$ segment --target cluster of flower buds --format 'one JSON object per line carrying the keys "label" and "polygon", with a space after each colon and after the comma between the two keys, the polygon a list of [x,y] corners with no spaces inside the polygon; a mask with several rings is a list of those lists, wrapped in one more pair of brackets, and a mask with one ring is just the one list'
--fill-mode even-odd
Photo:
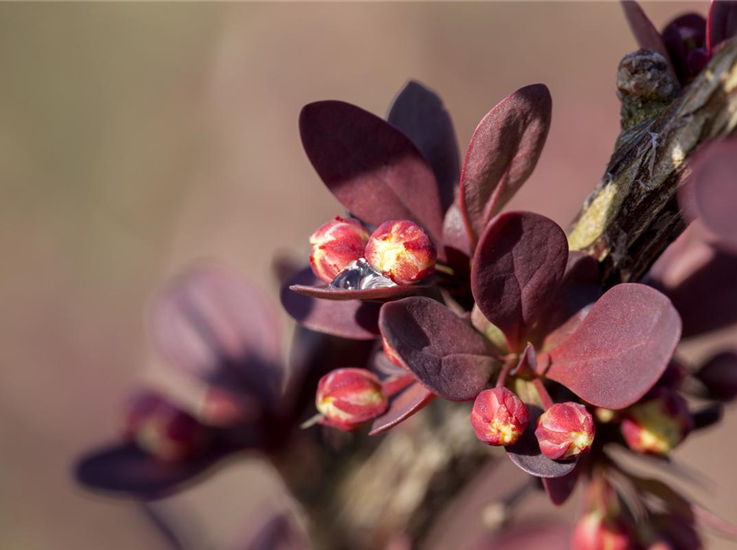
{"label": "cluster of flower buds", "polygon": [[369,421],[383,414],[388,407],[388,400],[383,390],[382,385],[378,378],[368,370],[356,368],[342,368],[334,371],[322,377],[319,382],[316,397],[316,406],[321,416],[319,422],[324,425],[330,426],[346,431],[352,431]]}
{"label": "cluster of flower buds", "polygon": [[210,429],[192,416],[174,405],[155,392],[146,392],[134,396],[129,405],[124,421],[124,434],[127,439],[133,442],[143,451],[163,461],[174,462],[185,460],[194,456],[206,449],[210,439]]}
{"label": "cluster of flower buds", "polygon": [[399,220],[383,222],[371,235],[358,220],[337,217],[319,228],[311,237],[312,252],[310,258],[311,267],[316,276],[328,284],[332,282],[341,271],[357,260],[364,258],[373,269],[392,280],[396,284],[404,285],[416,283],[434,274],[437,252],[431,239],[421,227],[409,220]]}
{"label": "cluster of flower buds", "polygon": [[529,414],[526,406],[513,392],[503,387],[498,387],[493,389],[482,391],[475,400],[471,415],[471,423],[479,440],[489,445],[498,446],[512,445],[517,442],[527,426],[529,421]]}
{"label": "cluster of flower buds", "polygon": [[584,405],[570,402],[552,404],[540,417],[535,432],[542,453],[547,457],[554,460],[568,459],[588,453],[594,440],[595,432],[595,424],[592,416],[586,409]]}
{"label": "cluster of flower buds", "polygon": [[621,424],[622,435],[629,448],[639,453],[665,456],[684,440],[692,428],[692,419],[685,401],[679,394],[670,389],[662,387],[656,387],[646,398],[627,409]]}

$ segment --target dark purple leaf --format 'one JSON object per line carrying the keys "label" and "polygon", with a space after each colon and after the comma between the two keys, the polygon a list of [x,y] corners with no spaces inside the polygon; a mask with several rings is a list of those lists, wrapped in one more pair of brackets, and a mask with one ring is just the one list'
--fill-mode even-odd
{"label": "dark purple leaf", "polygon": [[712,426],[718,423],[723,419],[724,411],[724,405],[720,403],[713,403],[697,411],[692,412],[693,428],[695,430],[701,430]]}
{"label": "dark purple leaf", "polygon": [[567,239],[562,229],[554,222],[543,216],[527,212],[509,212],[497,216],[484,232],[474,256],[472,279],[472,291],[481,312],[506,335],[511,349],[521,351],[526,334],[554,299],[567,265],[568,251]]}
{"label": "dark purple leaf", "polygon": [[708,60],[706,41],[706,20],[700,15],[696,13],[687,13],[676,18],[663,29],[662,36],[663,41],[668,51],[679,81],[683,83],[688,83],[702,70]]}
{"label": "dark purple leaf", "polygon": [[718,246],[732,252],[737,252],[737,176],[737,139],[709,143],[701,148],[691,163],[692,173],[679,197],[687,200],[689,196],[694,200],[684,208],[698,217],[706,228],[716,237]]}
{"label": "dark purple leaf", "polygon": [[727,402],[734,400],[737,396],[737,353],[734,351],[722,351],[711,357],[701,366],[696,375],[704,386],[709,398]]}
{"label": "dark purple leaf", "polygon": [[429,298],[413,297],[385,304],[380,312],[379,325],[386,346],[403,361],[422,384],[437,395],[453,401],[466,401],[474,399],[488,384],[490,375],[499,365],[499,360],[492,355],[494,351],[489,342],[466,322],[442,304]]}
{"label": "dark purple leaf", "polygon": [[733,1],[717,0],[712,0],[708,16],[707,29],[707,39],[709,55],[713,55],[717,46],[721,43],[737,34],[737,2]]}
{"label": "dark purple leaf", "polygon": [[369,435],[376,435],[386,432],[407,419],[429,404],[434,398],[434,394],[418,383],[411,385],[405,390],[395,396],[390,402],[389,408],[385,414],[375,419]]}
{"label": "dark purple leaf", "polygon": [[467,280],[470,273],[470,268],[471,246],[468,231],[460,209],[459,200],[457,198],[446,212],[443,229],[443,244],[446,261],[455,271],[455,280]]}
{"label": "dark purple leaf", "polygon": [[542,351],[549,350],[567,340],[576,329],[602,294],[598,271],[598,264],[593,257],[578,251],[570,251],[565,273],[555,300],[547,310],[534,330],[535,335],[544,342],[538,348]]}
{"label": "dark purple leaf", "polygon": [[441,242],[443,213],[437,183],[431,169],[418,149],[404,134],[385,121],[358,107],[339,101],[321,101],[305,106],[300,115],[300,132],[306,153],[322,180],[340,202],[354,215],[369,224],[377,226],[386,221],[408,219],[417,223],[425,229],[438,246]]}
{"label": "dark purple leaf", "polygon": [[409,81],[394,100],[386,120],[405,134],[418,148],[432,168],[438,185],[443,212],[447,210],[454,199],[454,190],[459,181],[460,171],[460,159],[456,136],[451,117],[437,94],[415,81]]}
{"label": "dark purple leaf", "polygon": [[669,55],[662,38],[660,34],[637,2],[633,0],[622,0],[621,4],[623,8],[627,21],[634,36],[640,48],[652,50],[661,53],[670,64]]}
{"label": "dark purple leaf", "polygon": [[534,476],[544,478],[559,478],[570,474],[577,465],[577,460],[555,461],[544,456],[540,450],[535,433],[538,418],[542,413],[542,409],[535,405],[527,404],[530,419],[526,429],[516,444],[504,448],[512,462],[524,471]]}
{"label": "dark purple leaf", "polygon": [[378,336],[378,318],[380,307],[379,303],[362,302],[358,300],[342,301],[324,300],[298,294],[290,290],[290,287],[297,284],[306,286],[317,285],[319,281],[309,267],[302,270],[282,287],[280,295],[282,304],[288,314],[294,318],[298,323],[311,330],[345,338],[364,340],[373,339]]}
{"label": "dark purple leaf", "polygon": [[150,314],[150,330],[152,341],[164,358],[173,365],[200,377],[209,383],[229,387],[245,387],[262,398],[266,402],[279,393],[282,378],[281,335],[275,308],[259,291],[238,275],[220,266],[211,265],[194,269],[170,283],[154,299]]}
{"label": "dark purple leaf", "polygon": [[554,550],[570,550],[570,531],[565,525],[546,520],[538,520],[516,524],[497,533],[486,535],[477,543],[471,546],[472,550],[531,550],[535,549]]}
{"label": "dark purple leaf", "polygon": [[212,450],[198,457],[179,462],[165,462],[142,451],[134,444],[121,443],[95,451],[82,458],[75,467],[75,475],[78,482],[91,489],[123,494],[148,500],[162,498],[182,489],[184,485],[204,473],[229,452],[223,449]]}
{"label": "dark purple leaf", "polygon": [[679,341],[681,330],[680,317],[671,303],[663,294],[647,286],[638,284],[619,284],[605,293],[567,341],[539,358],[539,363],[544,365],[546,358],[551,362],[544,376],[562,384],[592,405],[612,409],[622,409],[639,400],[657,381],[665,370]]}
{"label": "dark purple leaf", "polygon": [[289,290],[301,295],[319,299],[338,301],[360,300],[365,301],[386,301],[423,293],[430,287],[429,283],[425,284],[424,283],[409,285],[395,285],[397,286],[354,290],[331,288],[323,284],[309,285],[294,284],[289,286]]}
{"label": "dark purple leaf", "polygon": [[576,467],[571,472],[564,476],[556,478],[542,478],[543,486],[551,502],[556,506],[560,506],[566,502],[575,489],[579,476],[581,472],[581,468]]}
{"label": "dark purple leaf", "polygon": [[480,122],[473,135],[466,154],[461,179],[461,207],[474,245],[489,222],[504,206],[530,176],[541,154],[548,132],[551,120],[552,100],[547,87],[542,84],[535,84],[521,88],[497,104]]}

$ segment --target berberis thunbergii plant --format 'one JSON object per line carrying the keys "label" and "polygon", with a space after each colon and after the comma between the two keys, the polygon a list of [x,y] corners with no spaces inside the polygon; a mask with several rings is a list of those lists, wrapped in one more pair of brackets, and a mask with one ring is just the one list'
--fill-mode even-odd
{"label": "berberis thunbergii plant", "polygon": [[[458,542],[458,548],[536,548],[688,550],[702,548],[704,527],[735,537],[737,530],[662,480],[635,472],[624,454],[676,469],[672,452],[695,432],[719,421],[724,403],[737,397],[737,353],[718,349],[700,365],[687,364],[676,350],[681,341],[737,321],[737,105],[737,2],[713,2],[708,22],[696,14],[680,15],[659,34],[635,2],[624,2],[624,11],[642,49],[624,58],[616,76],[622,103],[622,132],[604,176],[567,232],[540,213],[504,209],[534,170],[551,125],[552,99],[545,84],[526,85],[499,102],[480,122],[461,161],[451,119],[435,92],[414,81],[400,91],[385,119],[341,101],[321,101],[304,106],[298,124],[305,151],[320,178],[346,210],[317,228],[310,238],[309,266],[279,261],[282,306],[298,323],[289,359],[284,359],[275,311],[256,289],[222,266],[201,265],[162,290],[151,307],[151,339],[169,363],[198,378],[208,388],[198,411],[189,410],[157,391],[141,392],[129,404],[121,441],[81,459],[75,473],[85,486],[149,500],[169,495],[225,457],[249,451],[271,462],[298,504],[294,517],[278,515],[254,527],[249,549],[334,549],[434,548],[430,530],[455,527],[443,510],[463,506],[463,490],[485,473],[484,466],[505,454],[531,478],[511,495],[488,494],[499,516],[478,540]],[[519,502],[536,487],[558,506],[580,488],[581,506],[573,529],[527,518]]]}

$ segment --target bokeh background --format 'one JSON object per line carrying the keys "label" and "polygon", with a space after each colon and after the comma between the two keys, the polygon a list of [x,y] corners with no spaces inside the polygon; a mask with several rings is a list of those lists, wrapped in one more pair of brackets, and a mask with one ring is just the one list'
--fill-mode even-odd
{"label": "bokeh background", "polygon": [[[614,82],[618,60],[636,47],[617,3],[329,4],[0,4],[0,239],[3,251],[0,305],[0,547],[16,550],[166,548],[164,541],[139,506],[83,492],[72,481],[69,468],[80,452],[117,435],[120,407],[129,391],[140,383],[179,384],[146,342],[144,313],[148,297],[161,283],[199,257],[215,257],[234,266],[277,297],[270,261],[279,249],[305,255],[308,236],[318,225],[342,210],[321,184],[301,149],[296,122],[301,105],[319,99],[343,99],[383,115],[395,92],[411,77],[439,91],[454,118],[462,151],[479,120],[498,101],[523,84],[546,82],[555,98],[552,130],[538,168],[511,206],[540,211],[566,226],[602,173],[619,127]],[[193,490],[156,505],[159,512],[173,517],[197,548],[228,548],[264,508],[285,506],[277,479],[266,467],[252,462],[232,465]],[[737,521],[737,483],[733,458],[737,445],[737,415],[731,410],[718,430],[689,439],[677,456],[685,467],[701,470],[699,482],[686,485],[691,494],[730,520]],[[658,26],[684,10],[706,11],[706,3],[646,4],[646,9]],[[687,349],[692,358],[709,352],[713,343]],[[719,342],[737,344],[734,331],[718,335]],[[439,537],[437,547],[452,549],[455,544]],[[711,548],[729,548],[733,545],[714,539]]]}

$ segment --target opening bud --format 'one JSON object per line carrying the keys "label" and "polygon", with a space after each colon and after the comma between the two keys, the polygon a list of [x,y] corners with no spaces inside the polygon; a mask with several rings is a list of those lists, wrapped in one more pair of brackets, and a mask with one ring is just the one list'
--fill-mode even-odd
{"label": "opening bud", "polygon": [[614,519],[605,516],[595,511],[582,516],[575,524],[572,536],[571,545],[571,550],[634,550],[636,546],[633,538],[626,528]]}
{"label": "opening bud", "polygon": [[656,387],[645,399],[626,410],[621,426],[622,434],[629,448],[640,453],[664,456],[683,441],[692,428],[692,419],[687,407],[686,401],[677,393],[666,388]]}
{"label": "opening bud", "polygon": [[479,440],[489,445],[498,446],[512,445],[517,442],[527,426],[529,419],[529,413],[523,402],[509,389],[502,387],[482,391],[475,400],[470,419],[474,430]]}
{"label": "opening bud", "polygon": [[363,424],[383,414],[388,409],[388,400],[377,377],[372,373],[364,369],[352,368],[342,368],[331,372],[320,379],[316,397],[316,406],[322,417],[319,423],[347,431],[355,430]]}
{"label": "opening bud", "polygon": [[337,217],[323,225],[314,232],[310,238],[312,249],[310,260],[311,267],[316,276],[327,283],[331,283],[339,273],[350,263],[362,257],[369,238],[369,233],[358,221],[351,219],[345,219]]}
{"label": "opening bud", "polygon": [[418,282],[428,277],[434,273],[437,256],[436,248],[427,234],[415,223],[405,220],[389,221],[382,223],[371,236],[365,250],[365,258],[372,267],[398,284],[410,284]]}
{"label": "opening bud", "polygon": [[125,437],[137,444],[140,449],[162,460],[170,462],[182,461],[198,454],[206,448],[211,439],[211,433],[207,426],[200,423],[192,416],[169,402],[159,394],[152,392],[147,392],[135,396],[131,401],[125,419]]}
{"label": "opening bud", "polygon": [[590,449],[595,435],[595,427],[593,417],[586,409],[584,405],[571,402],[554,404],[539,417],[535,433],[542,453],[550,459],[557,460],[570,458],[587,453]]}

